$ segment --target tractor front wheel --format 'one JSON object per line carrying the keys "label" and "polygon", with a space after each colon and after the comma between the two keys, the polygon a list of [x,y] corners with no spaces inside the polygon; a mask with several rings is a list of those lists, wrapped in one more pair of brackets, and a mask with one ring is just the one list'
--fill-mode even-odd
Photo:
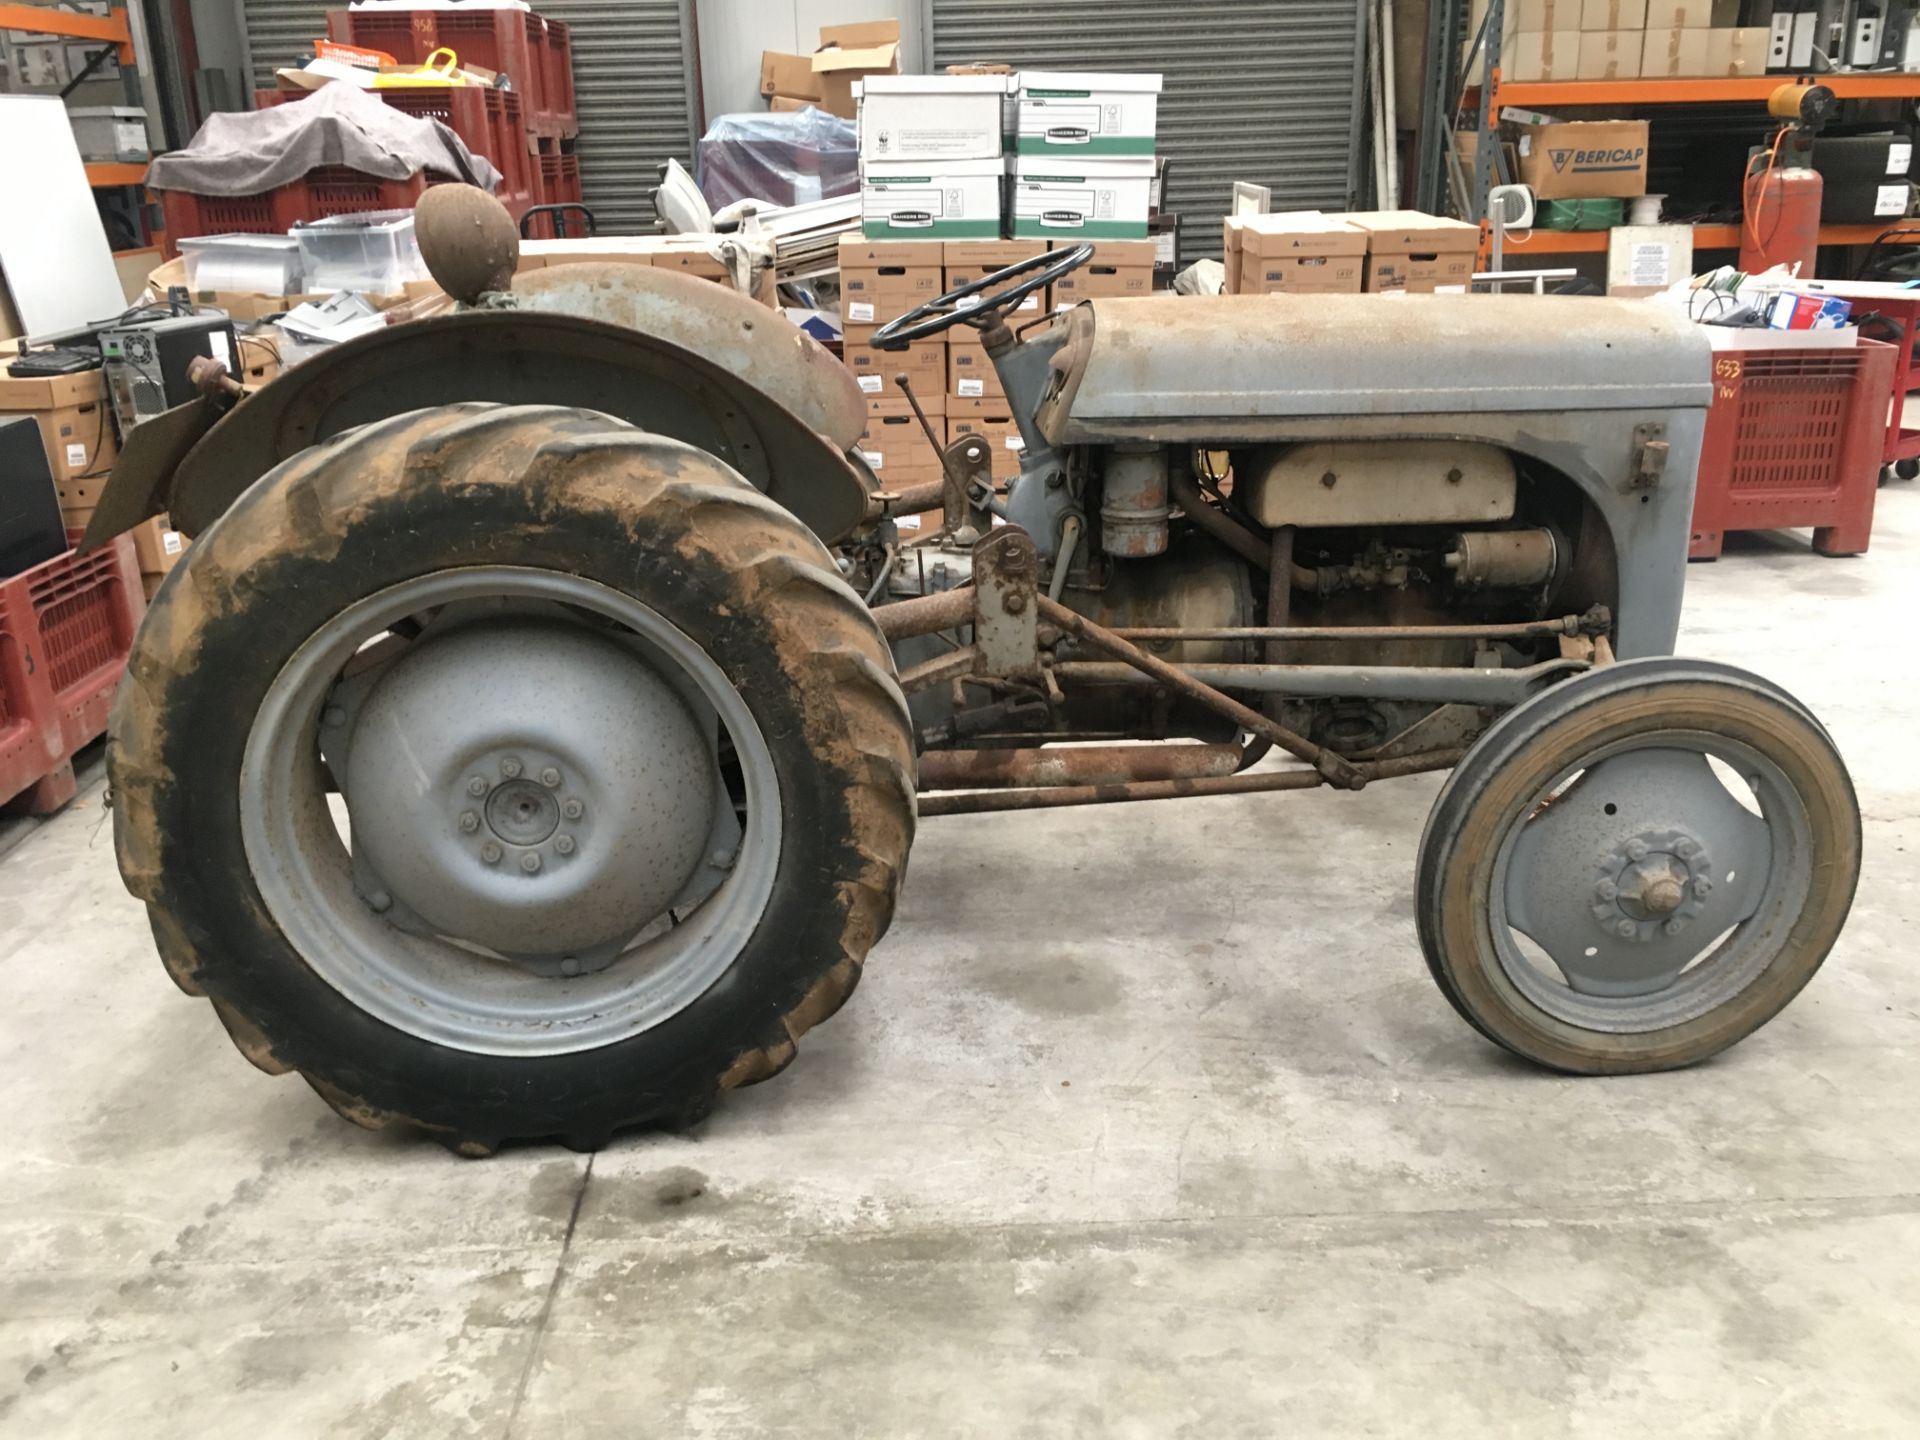
{"label": "tractor front wheel", "polygon": [[120,869],[147,905],[163,960],[181,988],[210,999],[242,1053],[268,1072],[298,1071],[344,1116],[371,1127],[404,1120],[473,1155],[511,1139],[554,1138],[589,1149],[627,1125],[685,1125],[705,1113],[720,1090],[777,1073],[804,1031],[839,1008],[890,920],[914,827],[912,732],[884,639],[815,536],[713,456],[588,411],[475,404],[412,413],[330,439],[262,478],[198,540],[154,600],[116,704],[109,755]]}

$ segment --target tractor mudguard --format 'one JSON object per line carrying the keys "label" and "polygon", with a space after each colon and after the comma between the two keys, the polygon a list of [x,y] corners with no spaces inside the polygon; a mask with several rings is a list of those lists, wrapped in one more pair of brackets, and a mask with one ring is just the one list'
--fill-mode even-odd
{"label": "tractor mudguard", "polygon": [[133,431],[85,536],[91,547],[162,511],[187,535],[200,534],[257,478],[293,455],[346,430],[408,411],[468,401],[565,405],[602,412],[715,454],[831,544],[860,523],[872,480],[846,453],[864,426],[864,405],[854,381],[823,349],[774,312],[705,281],[633,267],[580,264],[563,294],[580,296],[596,289],[595,271],[628,271],[598,290],[604,300],[632,300],[634,277],[645,276],[651,322],[660,323],[663,303],[679,323],[672,338],[602,319],[538,309],[538,292],[519,308],[472,310],[400,325],[346,343],[307,361],[219,415],[214,401],[193,401]]}

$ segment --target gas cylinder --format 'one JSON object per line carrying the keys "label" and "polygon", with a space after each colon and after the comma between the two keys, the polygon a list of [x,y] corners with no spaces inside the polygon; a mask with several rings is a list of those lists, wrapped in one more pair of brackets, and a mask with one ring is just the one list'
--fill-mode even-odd
{"label": "gas cylinder", "polygon": [[1750,275],[1777,265],[1798,266],[1798,276],[1809,280],[1814,276],[1823,188],[1822,177],[1812,169],[1796,165],[1768,168],[1761,162],[1747,177],[1744,195],[1744,215],[1738,269]]}

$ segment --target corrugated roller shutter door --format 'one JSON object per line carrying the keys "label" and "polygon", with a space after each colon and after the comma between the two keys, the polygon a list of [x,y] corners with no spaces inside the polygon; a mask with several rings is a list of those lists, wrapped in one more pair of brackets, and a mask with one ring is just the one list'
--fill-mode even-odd
{"label": "corrugated roller shutter door", "polygon": [[326,11],[330,6],[310,0],[244,0],[243,17],[252,70],[252,83],[256,89],[276,88],[275,70],[298,63],[301,56],[311,53],[314,40],[327,34]]}
{"label": "corrugated roller shutter door", "polygon": [[571,25],[574,77],[580,127],[578,150],[586,206],[593,210],[602,233],[637,233],[655,228],[652,201],[661,166],[672,157],[691,167],[697,133],[691,109],[690,77],[698,73],[686,0],[539,0],[536,13]]}
{"label": "corrugated roller shutter door", "polygon": [[1356,85],[1359,0],[1033,0],[926,0],[932,70],[956,63],[1000,61],[1018,68],[1161,72],[1165,78],[1159,109],[1157,149],[1170,160],[1166,207],[1182,216],[1182,262],[1221,254],[1221,225],[1236,179],[1272,187],[1275,209],[1352,207],[1360,98]]}
{"label": "corrugated roller shutter door", "polygon": [[[671,157],[690,163],[695,141],[689,78],[696,70],[687,0],[541,0],[535,13],[571,26],[577,110],[581,128],[578,147],[585,203],[594,211],[603,233],[632,233],[653,229],[652,195],[658,183],[660,166]],[[243,0],[255,86],[273,87],[275,69],[295,62],[326,29],[325,12],[330,6],[306,0]]]}

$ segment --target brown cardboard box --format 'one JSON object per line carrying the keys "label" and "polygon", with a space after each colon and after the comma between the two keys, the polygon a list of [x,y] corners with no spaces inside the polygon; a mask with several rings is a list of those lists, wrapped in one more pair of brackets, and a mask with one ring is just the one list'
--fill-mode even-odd
{"label": "brown cardboard box", "polygon": [[1225,272],[1224,293],[1240,293],[1241,285],[1244,217],[1229,215],[1223,221],[1223,261]]}
{"label": "brown cardboard box", "polygon": [[1648,121],[1610,121],[1568,122],[1521,127],[1517,143],[1521,181],[1533,188],[1539,199],[1614,197],[1631,198],[1646,193]]}
{"label": "brown cardboard box", "polygon": [[1502,79],[1517,82],[1560,81],[1575,78],[1580,60],[1582,33],[1574,29],[1549,31],[1523,31],[1507,36],[1502,43]]}
{"label": "brown cardboard box", "polygon": [[1405,210],[1349,213],[1340,218],[1367,234],[1366,293],[1469,293],[1479,239],[1479,227],[1468,223]]}
{"label": "brown cardboard box", "polygon": [[1645,27],[1649,32],[1688,28],[1734,27],[1738,24],[1740,0],[1648,0]]}
{"label": "brown cardboard box", "polygon": [[1025,446],[1008,404],[1002,397],[973,399],[950,399],[947,420],[948,444],[970,435],[979,435],[987,441],[993,455],[992,473],[996,480],[1009,480],[1019,475]]}
{"label": "brown cardboard box", "polygon": [[1708,74],[1709,29],[1703,28],[1663,28],[1648,30],[1645,37],[1641,67],[1641,78],[1651,79],[1696,77]]}
{"label": "brown cardboard box", "polygon": [[1362,293],[1368,233],[1340,219],[1315,212],[1286,212],[1243,217],[1238,224],[1238,264],[1233,293]]}
{"label": "brown cardboard box", "polygon": [[789,113],[817,107],[818,101],[777,95],[769,98],[768,106],[771,113]]}
{"label": "brown cardboard box", "polygon": [[101,371],[95,370],[66,376],[20,379],[0,374],[0,414],[33,414],[38,424],[54,478],[61,490],[63,507],[89,507],[98,501],[68,496],[69,488],[82,483],[84,477],[92,479],[97,493],[119,452]]}
{"label": "brown cardboard box", "polygon": [[1614,80],[1639,78],[1645,36],[1638,30],[1583,31],[1576,78],[1584,80]]}
{"label": "brown cardboard box", "polygon": [[1000,377],[977,338],[976,332],[955,330],[948,332],[949,342],[947,347],[948,373],[947,391],[950,397],[962,399],[1004,398],[1005,392]]}
{"label": "brown cardboard box", "polygon": [[899,21],[881,20],[820,27],[821,48],[811,58],[811,66],[821,94],[820,108],[846,119],[857,118],[852,84],[867,75],[900,73]]}
{"label": "brown cardboard box", "polygon": [[[1037,240],[985,240],[948,241],[943,244],[944,288],[950,290],[1043,253],[1044,243]],[[1030,318],[1048,309],[1045,287],[1022,300],[1015,313]]]}
{"label": "brown cardboard box", "polygon": [[1505,12],[1504,31],[1509,34],[1578,31],[1581,27],[1586,0],[1510,0]]}
{"label": "brown cardboard box", "polygon": [[1708,34],[1705,75],[1717,77],[1755,76],[1766,74],[1771,34],[1767,26],[1709,29]]}
{"label": "brown cardboard box", "polygon": [[[1100,298],[1123,298],[1149,295],[1152,291],[1155,248],[1153,240],[1094,241],[1094,255],[1090,261],[1064,276],[1053,285],[1052,305],[1055,310],[1069,309],[1084,300]],[[1055,250],[1074,248],[1074,242],[1059,241],[1054,243]]]}
{"label": "brown cardboard box", "polygon": [[141,573],[149,575],[165,575],[183,558],[187,543],[186,537],[171,528],[165,515],[144,520],[131,532]]}
{"label": "brown cardboard box", "polygon": [[1583,32],[1618,31],[1642,31],[1645,27],[1649,0],[1582,0],[1580,26]]}
{"label": "brown cardboard box", "polygon": [[[940,456],[927,438],[905,397],[898,394],[868,398],[867,422],[856,448],[887,489],[894,489],[940,476]],[[944,417],[944,397],[934,397],[941,404],[929,407],[925,398],[921,401],[938,434]]]}
{"label": "brown cardboard box", "polygon": [[925,405],[930,397],[936,399],[945,392],[947,381],[947,348],[943,337],[937,336],[911,345],[904,351],[880,351],[872,348],[871,339],[878,326],[852,326],[845,329],[843,337],[843,362],[854,375],[863,393],[869,396],[901,394],[893,378],[902,373],[907,375],[915,393]]}
{"label": "brown cardboard box", "polygon": [[820,83],[813,70],[811,55],[796,55],[770,51],[763,51],[759,92],[770,99],[777,97],[808,103],[816,103],[823,97]]}
{"label": "brown cardboard box", "polygon": [[869,240],[857,235],[847,235],[839,243],[843,323],[852,326],[881,324],[943,294],[942,241]]}

